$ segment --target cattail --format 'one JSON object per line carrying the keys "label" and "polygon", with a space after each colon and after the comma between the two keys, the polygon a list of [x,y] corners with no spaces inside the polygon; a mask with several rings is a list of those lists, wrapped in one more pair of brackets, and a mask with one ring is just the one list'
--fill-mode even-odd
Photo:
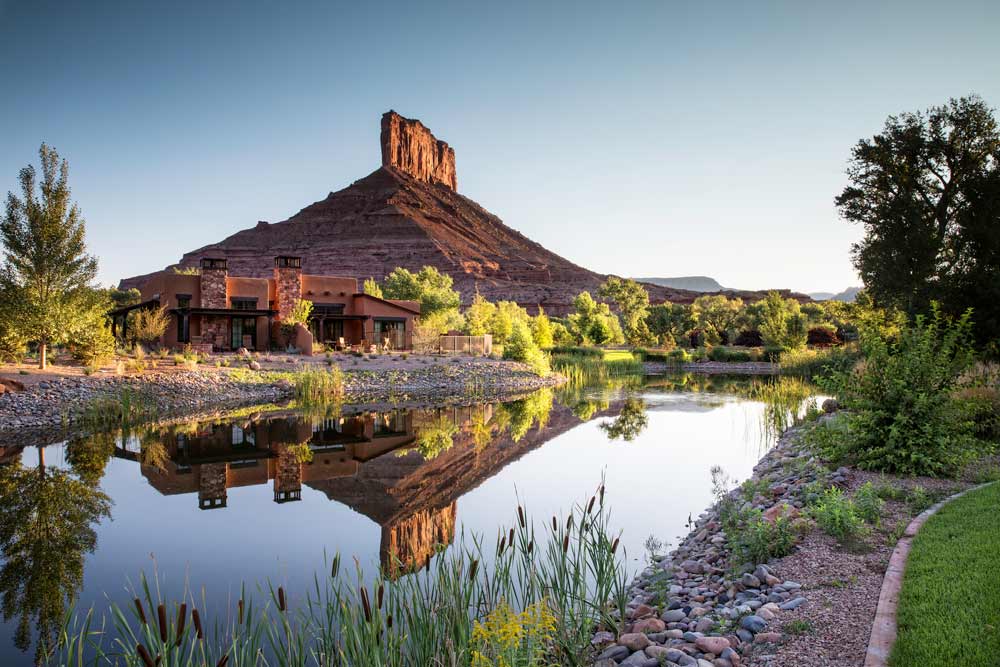
{"label": "cattail", "polygon": [[204,638],[203,631],[202,627],[199,613],[197,609],[192,609],[192,619],[196,630],[197,638],[200,640]]}
{"label": "cattail", "polygon": [[338,576],[339,570],[340,561],[340,557],[339,552],[334,558],[332,562],[331,571],[331,578],[335,578]]}
{"label": "cattail", "polygon": [[574,515],[570,514],[567,520],[567,523],[566,527],[567,531],[572,530],[573,525],[574,521]]}
{"label": "cattail", "polygon": [[564,554],[568,552],[569,544],[569,535],[564,536],[563,545],[563,550]]}
{"label": "cattail", "polygon": [[144,645],[140,643],[137,646],[137,651],[145,666],[148,667],[154,667],[154,663],[148,651]]}
{"label": "cattail", "polygon": [[371,606],[370,603],[367,590],[363,585],[360,590],[360,595],[365,616],[367,622],[371,622],[372,618]]}
{"label": "cattail", "polygon": [[381,610],[383,606],[384,585],[380,583],[377,592],[377,608]]}
{"label": "cattail", "polygon": [[605,490],[605,486],[602,484],[599,489],[600,504],[603,506],[604,502]]}
{"label": "cattail", "polygon": [[185,628],[186,620],[186,603],[181,603],[178,614],[176,634],[176,645],[180,646]]}
{"label": "cattail", "polygon": [[529,543],[527,547],[527,554],[531,554],[533,550],[533,538]]}
{"label": "cattail", "polygon": [[557,532],[558,530],[557,520],[555,516],[553,516],[552,519],[552,526],[553,532]]}
{"label": "cattail", "polygon": [[244,602],[242,598],[238,602],[238,621],[239,625],[243,625],[244,617]]}
{"label": "cattail", "polygon": [[221,657],[216,666],[217,667],[224,667],[227,665],[229,658],[229,654],[225,654],[222,658]]}
{"label": "cattail", "polygon": [[166,609],[164,604],[160,604],[157,609],[161,641],[166,643],[167,639],[167,632]]}
{"label": "cattail", "polygon": [[470,566],[469,577],[469,581],[475,581],[476,576],[478,568],[478,559],[473,559]]}
{"label": "cattail", "polygon": [[590,514],[593,508],[596,499],[593,495],[588,503],[587,510],[587,514]]}
{"label": "cattail", "polygon": [[508,544],[512,549],[514,545],[514,530],[512,527],[509,532]]}
{"label": "cattail", "polygon": [[392,628],[393,619],[392,614],[388,614],[386,620],[386,627],[390,629]]}
{"label": "cattail", "polygon": [[139,598],[135,598],[134,602],[141,622],[144,626],[149,625],[141,602]]}
{"label": "cattail", "polygon": [[286,607],[285,594],[283,588],[279,586],[278,593],[278,601],[279,609],[282,613],[286,611]]}
{"label": "cattail", "polygon": [[611,553],[614,554],[619,546],[619,542],[620,538],[615,538],[615,539],[612,544],[611,549]]}
{"label": "cattail", "polygon": [[519,504],[518,509],[518,514],[519,522],[522,528],[526,526],[524,512],[522,507]]}
{"label": "cattail", "polygon": [[506,536],[501,537],[501,538],[497,548],[497,556],[499,556],[503,551],[506,545]]}

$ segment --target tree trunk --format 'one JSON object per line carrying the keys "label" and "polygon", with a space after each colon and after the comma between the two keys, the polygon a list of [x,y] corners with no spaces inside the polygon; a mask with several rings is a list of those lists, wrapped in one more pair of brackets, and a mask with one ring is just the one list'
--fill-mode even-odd
{"label": "tree trunk", "polygon": [[44,341],[39,344],[39,369],[45,370],[47,366],[47,345]]}

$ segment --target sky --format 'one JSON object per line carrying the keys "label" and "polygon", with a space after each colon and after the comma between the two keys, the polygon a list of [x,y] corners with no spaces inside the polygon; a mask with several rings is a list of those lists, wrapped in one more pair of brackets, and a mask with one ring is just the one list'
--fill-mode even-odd
{"label": "sky", "polygon": [[839,218],[833,200],[846,184],[845,170],[853,144],[878,132],[889,114],[923,109],[972,92],[1000,107],[1000,2],[567,2],[439,3],[119,2],[0,2],[0,192],[17,189],[17,170],[37,161],[38,146],[45,141],[69,160],[72,194],[84,213],[90,250],[99,258],[102,283],[163,268],[189,251],[265,220],[278,222],[379,167],[379,117],[390,108],[423,122],[456,150],[458,189],[543,246],[589,269],[626,276],[710,275],[729,288],[837,291],[859,283],[848,253],[862,231]]}

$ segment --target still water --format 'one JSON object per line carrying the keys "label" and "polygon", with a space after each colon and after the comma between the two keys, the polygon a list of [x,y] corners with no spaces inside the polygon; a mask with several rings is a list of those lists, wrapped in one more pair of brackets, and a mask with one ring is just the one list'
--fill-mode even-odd
{"label": "still water", "polygon": [[242,583],[253,587],[269,579],[289,591],[294,604],[334,552],[355,557],[369,570],[398,563],[421,566],[437,544],[451,544],[462,531],[493,536],[501,525],[511,525],[519,501],[538,521],[566,511],[573,502],[584,502],[604,478],[613,517],[633,568],[642,567],[648,535],[670,545],[712,500],[710,467],[720,464],[732,479],[743,480],[773,439],[773,413],[763,403],[741,398],[744,380],[682,376],[651,378],[589,388],[543,390],[515,402],[449,407],[402,408],[375,412],[344,407],[337,413],[316,416],[274,406],[244,411],[234,418],[144,429],[133,433],[74,439],[44,448],[27,444],[0,463],[0,598],[4,619],[0,632],[0,665],[32,664],[39,639],[58,628],[70,598],[79,609],[106,608],[106,597],[126,604],[131,598],[126,586],[155,573],[165,594],[180,595],[186,588],[222,605],[238,596]]}

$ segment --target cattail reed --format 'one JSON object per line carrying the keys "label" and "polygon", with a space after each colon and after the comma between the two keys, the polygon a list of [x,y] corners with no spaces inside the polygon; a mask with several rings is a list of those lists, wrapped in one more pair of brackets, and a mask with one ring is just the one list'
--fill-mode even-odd
{"label": "cattail reed", "polygon": [[611,552],[612,554],[616,553],[616,551],[619,545],[620,538],[615,538],[615,539],[612,544],[611,548]]}
{"label": "cattail reed", "polygon": [[148,651],[142,643],[138,644],[136,649],[145,667],[154,667],[154,662],[151,657]]}
{"label": "cattail reed", "polygon": [[244,619],[244,601],[242,598],[238,600],[238,621],[239,625],[243,625]]}
{"label": "cattail reed", "polygon": [[360,590],[360,595],[365,616],[367,622],[371,622],[372,618],[372,614],[371,607],[368,594],[366,587],[362,586]]}
{"label": "cattail reed", "polygon": [[512,549],[514,545],[514,528],[512,527],[509,532],[508,544]]}
{"label": "cattail reed", "polygon": [[572,529],[574,522],[574,516],[575,515],[571,514],[568,517],[566,527],[567,531],[573,530]]}
{"label": "cattail reed", "polygon": [[340,556],[338,553],[334,558],[332,562],[331,571],[331,578],[335,578],[338,576],[340,563]]}
{"label": "cattail reed", "polygon": [[569,536],[568,534],[564,537],[563,544],[563,552],[565,555],[568,551],[569,545]]}
{"label": "cattail reed", "polygon": [[141,602],[139,598],[135,598],[134,602],[141,622],[143,626],[147,626],[148,622]]}
{"label": "cattail reed", "polygon": [[389,630],[390,629],[392,628],[393,620],[392,614],[388,614],[386,618],[386,626]]}
{"label": "cattail reed", "polygon": [[518,505],[518,516],[520,525],[523,529],[526,525],[525,521],[525,517],[524,512],[522,506]]}
{"label": "cattail reed", "polygon": [[527,554],[531,554],[533,550],[533,538],[528,544],[527,549]]}
{"label": "cattail reed", "polygon": [[286,606],[285,593],[282,587],[279,586],[278,591],[278,604],[280,612],[286,612]]}
{"label": "cattail reed", "polygon": [[473,559],[470,566],[469,575],[469,580],[474,582],[475,580],[478,568],[478,559]]}
{"label": "cattail reed", "polygon": [[601,506],[604,506],[605,486],[602,484],[599,489],[599,494],[600,502]]}
{"label": "cattail reed", "polygon": [[588,504],[587,509],[587,514],[590,514],[593,509],[595,503],[596,497],[592,496]]}
{"label": "cattail reed", "polygon": [[553,516],[552,519],[552,526],[553,532],[558,532],[558,527],[557,520],[555,516]]}
{"label": "cattail reed", "polygon": [[217,663],[216,667],[225,667],[227,664],[229,659],[229,655],[228,653],[222,657]]}
{"label": "cattail reed", "polygon": [[157,610],[161,642],[166,643],[167,639],[167,630],[166,609],[164,604],[159,604]]}
{"label": "cattail reed", "polygon": [[380,583],[377,590],[377,607],[380,611],[383,607],[384,585]]}
{"label": "cattail reed", "polygon": [[497,557],[504,551],[506,544],[506,536],[502,536],[498,544],[497,551]]}
{"label": "cattail reed", "polygon": [[198,640],[202,640],[204,636],[199,613],[197,609],[192,609],[192,618]]}
{"label": "cattail reed", "polygon": [[176,645],[180,646],[185,628],[187,612],[186,603],[182,603],[179,608],[178,615],[176,633]]}

